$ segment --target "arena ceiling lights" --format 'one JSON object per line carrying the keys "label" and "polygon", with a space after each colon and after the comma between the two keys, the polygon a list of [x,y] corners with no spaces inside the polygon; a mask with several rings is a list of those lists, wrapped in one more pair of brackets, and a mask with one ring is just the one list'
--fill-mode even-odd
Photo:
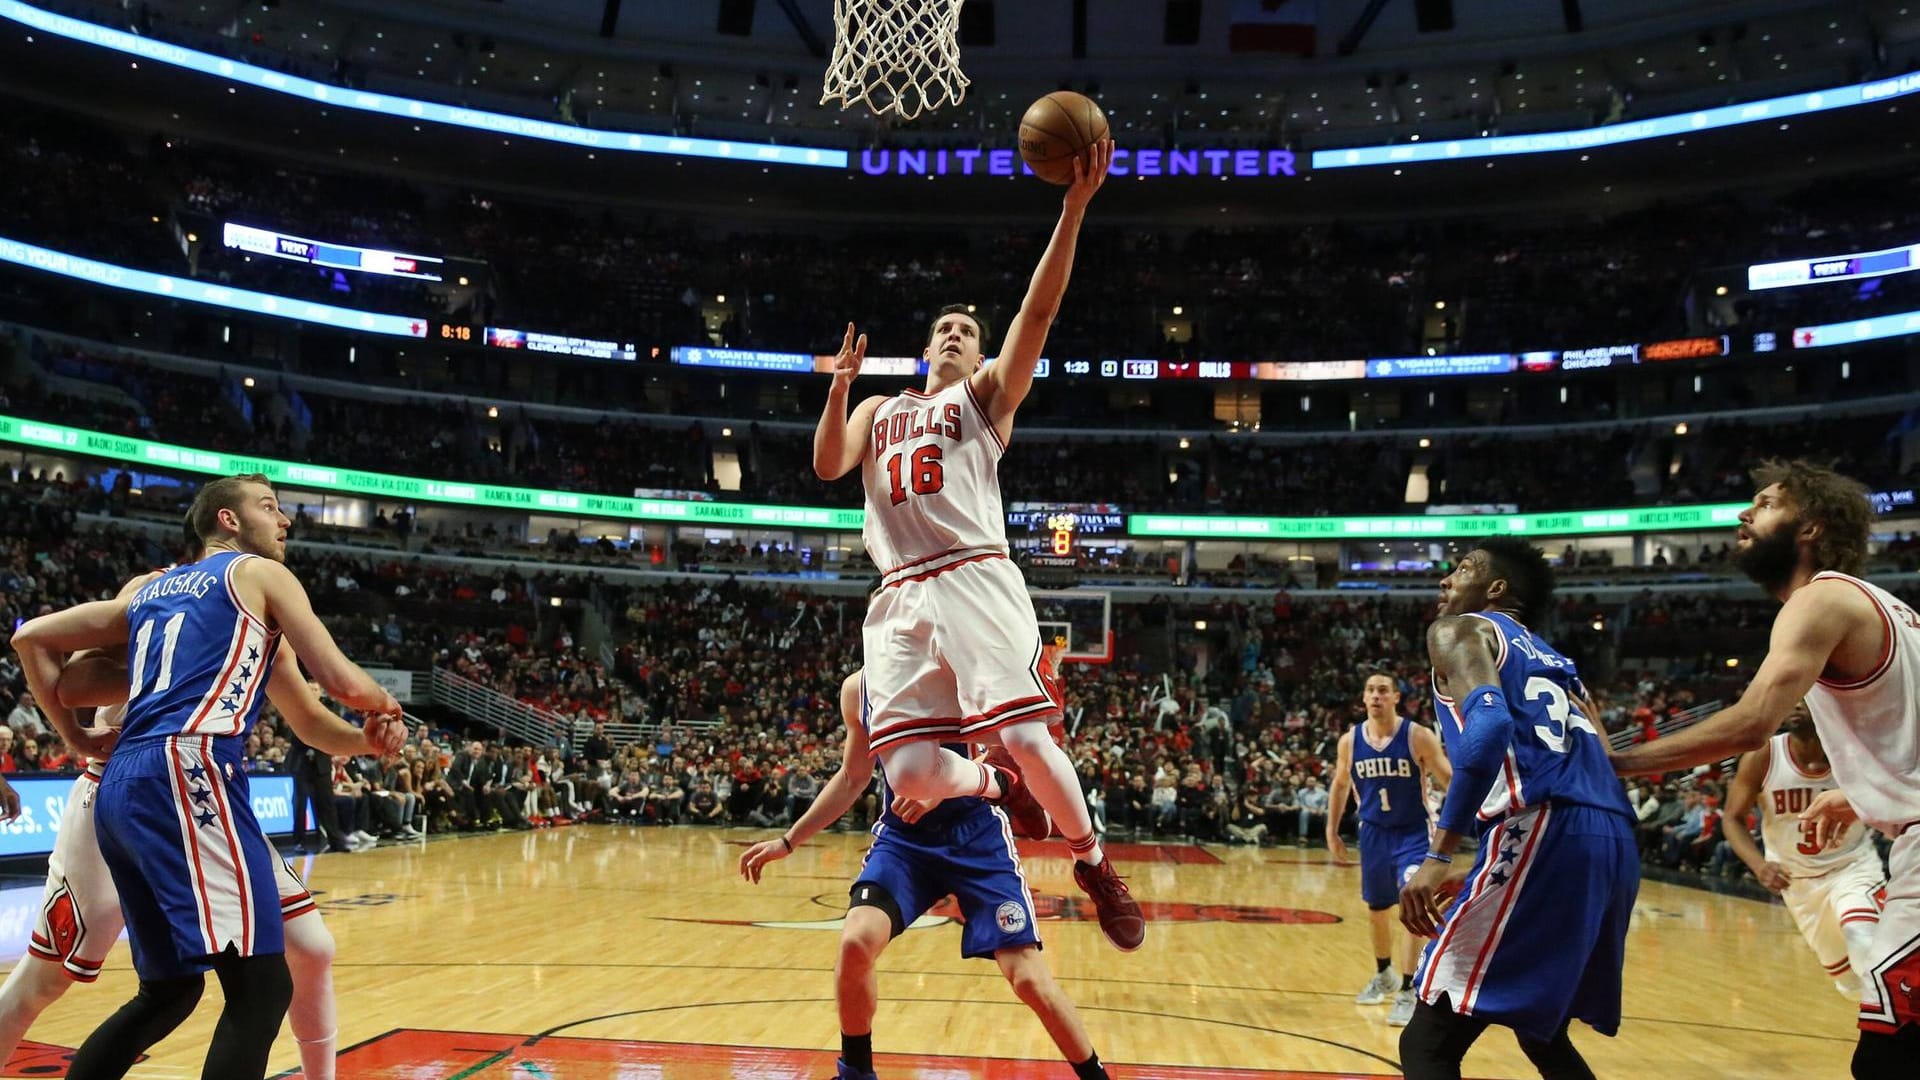
{"label": "arena ceiling lights", "polygon": [[1311,161],[1314,170],[1407,164],[1595,149],[1651,139],[1676,136],[1875,103],[1920,92],[1920,73],[1912,73],[1883,80],[1591,128],[1539,133],[1314,151]]}
{"label": "arena ceiling lights", "polygon": [[334,107],[347,108],[414,122],[429,122],[598,150],[737,161],[763,165],[794,165],[846,169],[849,155],[843,150],[590,129],[507,114],[458,107],[330,85],[147,38],[54,13],[14,0],[0,0],[0,17],[52,35]]}
{"label": "arena ceiling lights", "polygon": [[315,323],[358,332],[420,338],[425,337],[430,324],[425,318],[370,312],[275,295],[125,267],[0,237],[0,261],[111,288],[257,314]]}
{"label": "arena ceiling lights", "polygon": [[[379,499],[444,503],[516,511],[629,521],[855,532],[864,526],[863,510],[636,498],[433,480],[183,447],[138,438],[0,415],[0,443],[113,461],[142,468],[218,476],[261,472],[277,485]],[[1544,536],[1692,531],[1733,528],[1747,503],[1521,514],[1374,517],[1278,518],[1127,514],[1127,534],[1136,537],[1311,541],[1468,538],[1503,533]]]}
{"label": "arena ceiling lights", "polygon": [[[310,101],[418,122],[429,122],[598,150],[747,162],[762,165],[796,165],[847,170],[853,163],[846,150],[600,130],[333,86],[60,15],[14,0],[0,0],[0,17],[60,37]],[[1313,169],[1340,169],[1586,150],[1876,103],[1920,92],[1920,73],[1876,81],[1586,129],[1313,151]],[[1284,174],[1294,174],[1290,155]]]}

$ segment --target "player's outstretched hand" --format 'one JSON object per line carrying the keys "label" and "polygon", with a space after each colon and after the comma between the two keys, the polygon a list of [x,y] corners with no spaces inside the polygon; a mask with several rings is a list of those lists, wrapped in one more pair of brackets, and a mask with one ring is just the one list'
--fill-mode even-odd
{"label": "player's outstretched hand", "polygon": [[16,819],[21,813],[21,802],[19,794],[4,779],[0,777],[0,821],[10,822]]}
{"label": "player's outstretched hand", "polygon": [[1452,873],[1450,865],[1434,860],[1426,860],[1403,887],[1400,894],[1400,919],[1406,929],[1417,936],[1430,937],[1435,935],[1442,915],[1462,886],[1470,867]]}
{"label": "player's outstretched hand", "polygon": [[939,799],[929,800],[916,800],[896,795],[891,802],[891,811],[908,824],[914,824],[944,800]]}
{"label": "player's outstretched hand", "polygon": [[1084,208],[1106,179],[1112,161],[1114,146],[1112,138],[1103,138],[1087,148],[1074,162],[1074,177],[1064,197],[1067,205]]}
{"label": "player's outstretched hand", "polygon": [[867,347],[867,336],[863,333],[857,336],[854,323],[848,322],[842,345],[835,358],[832,372],[835,388],[843,388],[850,385],[861,369]]}
{"label": "player's outstretched hand", "polygon": [[743,878],[754,884],[759,884],[763,868],[766,864],[786,858],[791,853],[781,837],[755,844],[742,854],[739,865],[740,872]]}
{"label": "player's outstretched hand", "polygon": [[391,758],[399,755],[405,744],[408,733],[403,716],[398,713],[367,716],[363,731],[369,753],[381,758]]}
{"label": "player's outstretched hand", "polygon": [[1763,887],[1776,894],[1782,893],[1791,883],[1791,876],[1780,864],[1768,861],[1763,863],[1760,869],[1755,873],[1756,879]]}
{"label": "player's outstretched hand", "polygon": [[1801,821],[1817,822],[1816,831],[1818,845],[1823,851],[1841,838],[1849,826],[1858,820],[1858,813],[1841,790],[1833,789],[1822,793],[1798,816]]}

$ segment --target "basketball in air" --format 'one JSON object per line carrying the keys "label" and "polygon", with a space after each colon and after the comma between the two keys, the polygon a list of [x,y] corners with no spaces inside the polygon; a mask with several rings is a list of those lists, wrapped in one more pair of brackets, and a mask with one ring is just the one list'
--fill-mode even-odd
{"label": "basketball in air", "polygon": [[1104,113],[1092,99],[1073,91],[1056,91],[1036,100],[1026,111],[1019,126],[1019,145],[1021,156],[1035,174],[1049,183],[1064,185],[1073,182],[1073,160],[1088,147],[1109,134],[1109,125]]}

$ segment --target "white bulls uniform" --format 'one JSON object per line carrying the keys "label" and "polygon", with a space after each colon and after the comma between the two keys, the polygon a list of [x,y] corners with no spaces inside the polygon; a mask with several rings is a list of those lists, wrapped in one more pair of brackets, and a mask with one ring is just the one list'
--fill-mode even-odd
{"label": "white bulls uniform", "polygon": [[876,750],[908,740],[970,741],[995,728],[1018,720],[1043,718],[1056,708],[1040,675],[1041,641],[1033,607],[1020,572],[1006,555],[1005,518],[997,472],[1004,446],[967,379],[931,395],[909,390],[880,404],[874,415],[862,473],[865,495],[864,546],[884,575],[865,619],[863,636],[870,745]]}
{"label": "white bulls uniform", "polygon": [[1769,766],[1759,796],[1762,815],[1762,836],[1767,860],[1782,867],[1792,878],[1781,897],[1821,965],[1843,991],[1851,994],[1859,987],[1852,970],[1865,969],[1880,911],[1878,896],[1885,876],[1869,830],[1859,825],[1849,829],[1839,843],[1820,848],[1813,822],[1801,822],[1798,816],[1821,793],[1837,787],[1830,770],[1810,773],[1792,757],[1788,734],[1783,732],[1771,738]]}
{"label": "white bulls uniform", "polygon": [[[106,762],[93,760],[74,783],[67,796],[49,861],[43,899],[28,947],[30,954],[59,965],[72,980],[91,983],[98,977],[105,957],[123,930],[124,920],[119,898],[97,840],[94,821],[94,799]],[[309,891],[285,859],[274,859],[282,921],[317,910]],[[117,727],[122,705],[100,710],[98,722]]]}
{"label": "white bulls uniform", "polygon": [[1886,634],[1886,645],[1876,667],[1860,680],[1842,684],[1821,679],[1805,698],[1831,765],[1833,777],[1863,821],[1893,838],[1884,906],[1861,975],[1865,984],[1860,1011],[1861,1028],[1890,1033],[1905,1024],[1920,1023],[1920,614],[1881,588],[1845,575],[1825,571],[1814,578],[1844,581],[1862,590],[1877,608]]}

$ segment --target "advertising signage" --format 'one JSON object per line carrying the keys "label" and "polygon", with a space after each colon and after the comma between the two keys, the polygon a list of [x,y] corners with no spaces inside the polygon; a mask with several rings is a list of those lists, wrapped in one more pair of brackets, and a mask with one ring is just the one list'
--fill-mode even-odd
{"label": "advertising signage", "polygon": [[1297,518],[1130,514],[1127,531],[1133,536],[1205,539],[1314,541],[1463,538],[1504,534],[1547,536],[1734,528],[1746,503],[1713,505],[1580,511],[1525,515],[1433,515],[1429,516]]}
{"label": "advertising signage", "polygon": [[[443,481],[188,448],[131,437],[0,415],[0,442],[108,460],[146,468],[217,476],[259,472],[278,484],[371,498],[444,503],[593,518],[755,528],[800,528],[849,533],[863,528],[862,509],[790,506],[643,498]],[[1505,533],[1552,535],[1678,531],[1732,527],[1745,503],[1565,512],[1529,515],[1496,514],[1377,517],[1282,518],[1151,514],[1125,514],[1125,534],[1137,537],[1302,540],[1471,537]],[[1116,532],[1118,508],[1101,504],[1071,505],[1075,526]],[[1016,503],[1016,511],[1035,507]]]}
{"label": "advertising signage", "polygon": [[850,531],[859,529],[864,515],[859,509],[846,509],[663,500],[435,480],[180,447],[137,438],[0,416],[0,441],[140,465],[152,469],[167,469],[207,475],[227,475],[260,472],[277,484],[308,487],[363,497],[446,503],[539,513],[575,514],[586,517],[744,527],[800,527]]}

